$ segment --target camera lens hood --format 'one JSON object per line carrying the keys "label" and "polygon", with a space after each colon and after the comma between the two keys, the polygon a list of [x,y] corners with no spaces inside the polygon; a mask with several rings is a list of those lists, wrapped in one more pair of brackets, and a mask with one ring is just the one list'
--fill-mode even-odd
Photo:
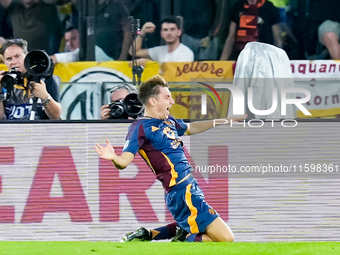
{"label": "camera lens hood", "polygon": [[24,63],[25,68],[28,74],[35,77],[47,77],[53,74],[54,65],[50,57],[45,51],[39,50],[34,50],[30,52],[29,52],[25,58]]}
{"label": "camera lens hood", "polygon": [[136,116],[143,112],[143,108],[144,110],[143,104],[139,101],[138,96],[138,95],[134,93],[129,93],[125,98],[123,102],[124,106],[125,106],[125,110],[129,116]]}

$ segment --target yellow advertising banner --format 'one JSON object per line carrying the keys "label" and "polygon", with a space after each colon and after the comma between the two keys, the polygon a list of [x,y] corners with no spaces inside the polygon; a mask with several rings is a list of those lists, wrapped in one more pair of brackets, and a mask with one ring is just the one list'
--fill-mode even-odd
{"label": "yellow advertising banner", "polygon": [[196,78],[201,79],[229,79],[233,77],[233,67],[234,61],[203,61],[199,62],[197,61],[195,62],[180,62],[176,63],[174,62],[161,64],[160,69],[160,74],[169,82],[187,82],[191,81]]}
{"label": "yellow advertising banner", "polygon": [[216,95],[208,96],[207,99],[207,113],[202,116],[202,99],[201,101],[202,92],[199,88],[199,82],[209,82],[207,81],[221,82],[226,80],[230,81],[233,77],[233,66],[234,62],[230,61],[197,61],[195,62],[178,62],[164,63],[160,65],[160,74],[170,83],[178,82],[184,84],[171,84],[170,86],[173,98],[176,104],[171,108],[171,114],[177,118],[190,119],[211,119],[224,118],[227,116],[230,93],[229,91],[217,91],[222,103],[217,100]]}
{"label": "yellow advertising banner", "polygon": [[[177,118],[190,119],[209,119],[226,117],[230,93],[225,91],[219,92],[223,105],[215,103],[210,96],[207,100],[207,115],[201,115],[201,97],[202,91],[196,89],[194,85],[189,83],[190,81],[202,78],[209,79],[218,79],[232,78],[232,66],[233,62],[203,62],[181,63],[167,63],[160,66],[157,62],[147,61],[142,76],[142,81],[146,80],[154,75],[160,73],[169,83],[188,81],[188,83],[172,85],[170,87],[174,99],[176,103],[171,110],[171,114]],[[112,61],[103,63],[91,62],[79,62],[64,64],[57,64],[54,73],[60,77],[62,82],[103,82],[109,80],[114,82],[125,81],[132,81],[132,71],[131,63],[127,62]]]}
{"label": "yellow advertising banner", "polygon": [[[55,65],[54,74],[59,76],[61,78],[61,82],[75,82],[80,80],[83,82],[93,82],[94,78],[96,82],[100,82],[109,77],[116,78],[113,80],[104,80],[109,82],[122,81],[133,81],[132,66],[131,62],[123,61],[96,62],[90,62],[82,61],[84,62],[60,63]],[[148,61],[141,76],[142,82],[153,76],[159,73],[159,66],[158,62]],[[4,64],[0,64],[0,70],[8,70]]]}
{"label": "yellow advertising banner", "polygon": [[[197,82],[191,83],[187,83],[179,84],[170,84],[171,93],[174,100],[175,104],[171,107],[170,112],[175,118],[184,119],[213,119],[224,118],[227,116],[230,97],[230,92],[225,90],[217,90],[217,95],[213,93],[207,93],[201,89],[202,85]],[[202,95],[206,93],[206,115],[202,111]]]}
{"label": "yellow advertising banner", "polygon": [[[177,62],[165,63],[160,65],[159,62],[147,61],[141,76],[142,81],[144,81],[156,74],[160,74],[169,82],[189,82],[194,80],[192,79],[229,79],[233,77],[233,66],[234,62],[230,61],[225,61]],[[129,81],[133,80],[131,62],[123,61],[95,62],[85,62],[60,63],[56,64],[54,74],[59,76],[62,82],[70,82],[82,80],[84,83],[87,80],[91,79],[91,83],[94,74],[101,74],[99,75],[94,75],[99,79],[98,82],[102,81],[106,74],[111,74],[120,80],[125,78]],[[0,64],[0,70],[8,70],[4,64]]]}
{"label": "yellow advertising banner", "polygon": [[[112,82],[127,81],[133,81],[132,68],[131,63],[126,61],[110,61],[108,62],[84,62],[62,63],[58,63],[55,67],[54,74],[59,76],[62,82],[74,82],[78,81],[87,82],[99,82],[108,81]],[[154,75],[159,73],[159,63],[151,61],[147,62],[141,77],[143,82]]]}

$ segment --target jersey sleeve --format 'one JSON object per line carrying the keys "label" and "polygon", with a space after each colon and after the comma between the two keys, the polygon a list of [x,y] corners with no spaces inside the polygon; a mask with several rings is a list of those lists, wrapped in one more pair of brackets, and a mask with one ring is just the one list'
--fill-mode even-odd
{"label": "jersey sleeve", "polygon": [[186,131],[188,127],[188,125],[181,119],[175,119],[174,117],[170,116],[169,119],[173,120],[175,122],[175,126],[178,134],[180,136],[184,135],[184,134]]}
{"label": "jersey sleeve", "polygon": [[126,137],[125,143],[123,148],[123,152],[129,152],[135,155],[143,144],[145,139],[144,129],[142,124],[138,125],[131,124],[133,125],[130,125],[128,133]]}

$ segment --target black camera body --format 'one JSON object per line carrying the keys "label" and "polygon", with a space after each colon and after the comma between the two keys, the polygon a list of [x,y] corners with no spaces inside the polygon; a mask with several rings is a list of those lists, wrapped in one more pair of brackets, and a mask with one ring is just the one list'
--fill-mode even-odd
{"label": "black camera body", "polygon": [[109,111],[110,116],[109,119],[128,119],[128,117],[134,118],[134,119],[138,117],[143,111],[144,109],[143,105],[139,100],[137,94],[133,93],[129,93],[125,98],[126,99],[120,99],[113,102],[109,105],[110,113]]}
{"label": "black camera body", "polygon": [[117,100],[111,103],[108,108],[110,109],[109,115],[110,115],[109,119],[128,119],[129,116],[128,115],[125,110],[123,100],[121,99],[119,100]]}
{"label": "black camera body", "polygon": [[24,78],[21,72],[20,72],[15,69],[11,69],[10,71],[3,73],[3,76],[1,80],[1,87],[5,88],[6,89],[8,93],[12,90],[13,90],[13,86],[16,84],[23,84],[24,82]]}

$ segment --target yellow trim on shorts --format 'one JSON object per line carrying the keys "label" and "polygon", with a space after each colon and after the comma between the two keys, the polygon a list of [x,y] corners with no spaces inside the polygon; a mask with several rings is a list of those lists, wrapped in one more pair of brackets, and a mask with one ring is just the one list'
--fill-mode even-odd
{"label": "yellow trim on shorts", "polygon": [[190,231],[193,235],[194,234],[199,232],[196,220],[197,216],[197,208],[193,206],[191,198],[192,195],[190,191],[191,189],[192,184],[188,184],[186,188],[185,199],[186,203],[190,210],[191,214],[188,218],[188,223],[190,227]]}

